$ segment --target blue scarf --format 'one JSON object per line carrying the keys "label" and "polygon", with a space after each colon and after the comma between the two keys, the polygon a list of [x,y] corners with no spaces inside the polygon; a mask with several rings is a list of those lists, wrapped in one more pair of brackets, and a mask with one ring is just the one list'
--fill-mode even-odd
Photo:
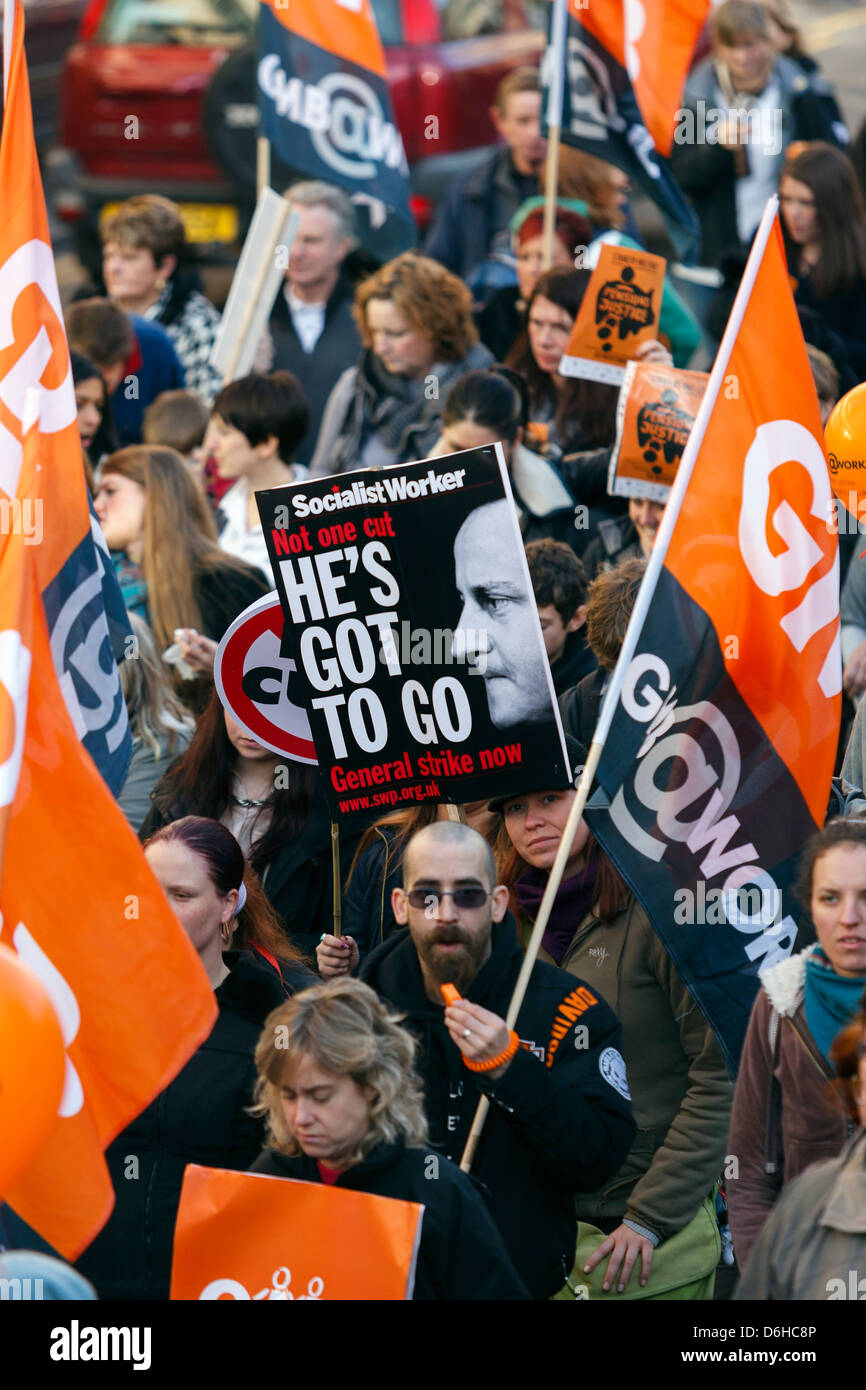
{"label": "blue scarf", "polygon": [[822,949],[817,946],[806,962],[805,997],[804,1001],[807,1026],[823,1056],[829,1060],[829,1051],[834,1038],[852,1019],[856,1012],[866,984],[866,979],[839,976],[834,970]]}
{"label": "blue scarf", "polygon": [[112,551],[110,556],[118,581],[127,612],[138,614],[145,622],[150,623],[150,618],[147,599],[147,587],[142,570],[136,565],[121,551]]}

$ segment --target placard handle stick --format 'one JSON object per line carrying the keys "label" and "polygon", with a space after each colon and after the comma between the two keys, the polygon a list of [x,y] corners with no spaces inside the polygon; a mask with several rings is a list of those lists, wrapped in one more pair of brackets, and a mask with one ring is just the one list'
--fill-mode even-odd
{"label": "placard handle stick", "polygon": [[[577,829],[604,745],[603,741],[593,739],[551,870],[533,930],[515,986],[505,1019],[508,1029],[514,1028],[536,960]],[[479,1101],[460,1164],[462,1171],[470,1170],[489,1109],[489,1099],[483,1095]]]}
{"label": "placard handle stick", "polygon": [[[279,226],[272,226],[267,237],[267,245],[259,248],[259,257],[256,263],[246,291],[242,320],[233,338],[230,353],[223,372],[223,384],[229,384],[234,378],[236,365],[245,346],[255,317],[262,304],[269,282],[271,286],[271,305],[276,294],[280,273],[274,281],[277,248],[282,237],[282,247],[287,264],[300,219],[296,210],[292,210]],[[239,282],[239,272],[237,268],[223,319],[223,331],[225,330],[226,312],[232,304],[232,297]],[[264,194],[270,194],[271,199],[284,204],[270,189],[264,189]],[[260,193],[254,223],[262,206],[263,193]],[[251,243],[249,232],[244,251]]]}
{"label": "placard handle stick", "polygon": [[271,152],[269,138],[259,135],[256,142],[256,181],[257,197],[261,194],[262,190],[270,186],[271,164]]}
{"label": "placard handle stick", "polygon": [[452,821],[466,824],[466,816],[463,807],[450,803],[441,803],[445,806],[447,818]]}
{"label": "placard handle stick", "polygon": [[333,880],[333,935],[338,938],[341,936],[341,886],[340,863],[339,830],[338,823],[332,821],[330,826],[331,836]]}

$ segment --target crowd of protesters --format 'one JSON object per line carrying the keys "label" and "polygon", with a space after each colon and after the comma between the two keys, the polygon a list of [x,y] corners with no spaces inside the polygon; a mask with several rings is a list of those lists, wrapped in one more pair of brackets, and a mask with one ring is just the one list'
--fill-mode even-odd
{"label": "crowd of protesters", "polygon": [[[187,1163],[245,1170],[424,1202],[416,1299],[713,1298],[718,1270],[740,1266],[740,1297],[819,1298],[832,1219],[862,1266],[865,1232],[838,1213],[863,1185],[866,1055],[866,836],[861,707],[844,767],[842,807],[802,855],[800,895],[813,932],[761,979],[737,1079],[730,1080],[715,1038],[644,911],[581,820],[514,1033],[504,1017],[575,793],[573,778],[461,808],[459,822],[434,803],[394,812],[341,837],[342,903],[335,904],[328,808],[317,768],[281,760],[223,711],[212,680],[216,645],[237,614],[274,587],[254,493],[301,478],[413,461],[501,442],[574,772],[584,757],[665,504],[607,493],[618,389],[558,370],[602,244],[642,244],[625,174],[591,156],[562,150],[551,268],[541,257],[545,162],[539,73],[521,68],[503,80],[494,105],[500,151],[448,191],[424,244],[362,275],[357,266],[353,206],[344,192],[319,181],[297,184],[286,194],[301,220],[254,372],[224,385],[209,362],[221,315],[200,289],[178,208],[158,195],[131,197],[102,224],[103,286],[87,286],[66,315],[87,480],[134,629],[136,657],[121,666],[135,753],[120,803],[205,967],[220,1009],[216,1026],[174,1081],[107,1151],[117,1202],[108,1224],[77,1264],[102,1297],[167,1298],[181,1175]],[[721,267],[725,284],[701,323],[667,276],[658,333],[637,355],[648,363],[706,365],[768,195],[778,191],[786,253],[823,414],[866,374],[866,213],[841,111],[780,0],[725,0],[712,16],[713,53],[688,79],[686,108],[756,109],[751,127],[728,125],[717,141],[675,144],[672,169],[701,220],[704,265]],[[855,700],[866,687],[866,558],[842,550],[845,691]],[[458,1166],[479,1096],[493,1103],[470,1179]],[[554,1047],[564,1025],[580,1017],[585,1047]],[[131,1153],[140,1161],[139,1182],[122,1180]],[[430,1154],[439,1160],[439,1182],[423,1181]],[[463,997],[445,1004],[443,982]]]}

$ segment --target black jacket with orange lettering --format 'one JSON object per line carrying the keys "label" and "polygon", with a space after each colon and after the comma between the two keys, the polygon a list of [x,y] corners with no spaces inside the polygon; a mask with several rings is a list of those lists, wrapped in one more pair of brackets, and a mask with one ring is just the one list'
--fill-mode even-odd
{"label": "black jacket with orange lettering", "polygon": [[[581,981],[552,965],[536,963],[516,1024],[522,1045],[502,1077],[494,1081],[467,1070],[444,1024],[444,1009],[427,999],[415,947],[408,931],[399,933],[377,948],[362,965],[360,975],[384,999],[407,1015],[406,1023],[422,1044],[417,1066],[423,1079],[431,1143],[459,1163],[481,1092],[489,1096],[491,1108],[472,1167],[473,1175],[488,1188],[491,1210],[515,1267],[534,1299],[549,1298],[561,1288],[573,1265],[576,1237],[574,1192],[595,1190],[615,1174],[627,1156],[635,1131],[621,1050],[621,1027],[612,1010]],[[504,1018],[524,958],[512,915],[493,927],[493,952],[465,995],[469,1000]]]}

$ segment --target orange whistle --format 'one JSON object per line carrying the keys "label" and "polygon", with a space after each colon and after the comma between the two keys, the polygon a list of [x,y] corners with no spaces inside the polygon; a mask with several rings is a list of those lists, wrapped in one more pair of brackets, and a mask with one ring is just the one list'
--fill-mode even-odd
{"label": "orange whistle", "polygon": [[462,998],[457,989],[454,985],[450,983],[440,985],[440,991],[445,1001],[446,1006],[451,1005]]}

